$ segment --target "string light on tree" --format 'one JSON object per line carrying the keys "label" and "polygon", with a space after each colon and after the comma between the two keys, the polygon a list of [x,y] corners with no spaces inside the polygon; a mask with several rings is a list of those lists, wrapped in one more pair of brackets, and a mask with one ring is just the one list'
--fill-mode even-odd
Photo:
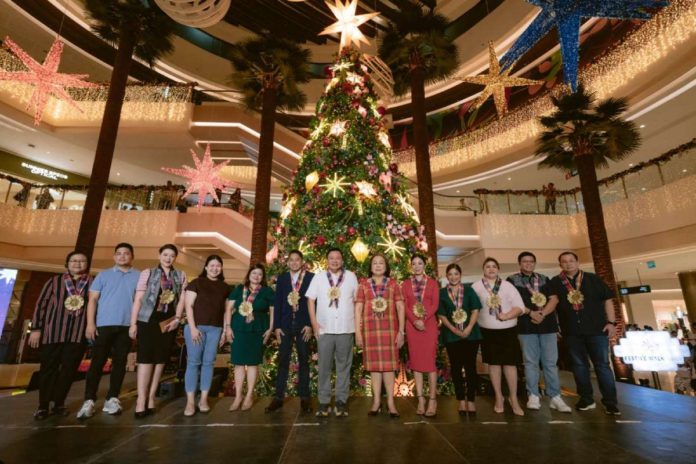
{"label": "string light on tree", "polygon": [[68,93],[66,88],[87,88],[98,87],[97,84],[85,81],[87,74],[70,74],[58,72],[64,45],[60,39],[56,38],[42,64],[35,60],[18,45],[7,36],[2,44],[17,56],[28,70],[26,71],[0,71],[0,80],[15,81],[33,85],[34,91],[27,108],[34,108],[34,125],[39,126],[50,95],[64,101],[77,110],[81,111],[78,105]]}
{"label": "string light on tree", "polygon": [[220,177],[220,171],[229,163],[229,159],[217,164],[212,161],[210,144],[207,144],[202,160],[199,159],[195,151],[192,148],[191,153],[196,168],[185,165],[181,168],[171,168],[163,167],[162,170],[189,179],[187,182],[188,187],[183,196],[184,198],[194,192],[198,193],[198,209],[200,209],[204,203],[206,197],[209,193],[215,201],[220,201],[216,193],[216,188],[221,190],[228,186],[234,185]]}
{"label": "string light on tree", "polygon": [[501,71],[500,65],[492,41],[488,45],[489,55],[489,70],[488,74],[483,75],[463,77],[459,78],[461,81],[475,84],[484,85],[484,89],[472,105],[472,108],[477,109],[492,95],[494,100],[495,106],[499,117],[503,115],[507,112],[507,102],[505,94],[505,88],[510,87],[536,85],[544,83],[542,81],[509,76],[511,69]]}
{"label": "string light on tree", "polygon": [[350,4],[347,0],[344,4],[342,0],[335,0],[335,6],[328,2],[325,3],[331,10],[337,19],[335,23],[325,28],[320,34],[321,35],[340,33],[340,41],[339,50],[341,50],[346,46],[353,44],[359,48],[362,43],[369,43],[358,27],[380,14],[377,12],[359,15],[355,15],[356,12],[358,0],[350,0]]}

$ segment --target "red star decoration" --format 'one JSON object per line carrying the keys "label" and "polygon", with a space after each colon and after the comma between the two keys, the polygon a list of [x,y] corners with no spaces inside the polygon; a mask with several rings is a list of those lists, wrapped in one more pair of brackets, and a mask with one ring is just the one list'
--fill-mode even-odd
{"label": "red star decoration", "polygon": [[35,85],[35,90],[26,109],[34,108],[34,125],[39,125],[50,94],[63,100],[76,109],[82,111],[65,89],[69,87],[82,88],[98,87],[99,85],[85,81],[87,74],[73,74],[59,73],[58,70],[64,45],[58,37],[53,43],[43,63],[39,63],[8,37],[5,37],[4,46],[14,53],[29,70],[13,72],[0,71],[0,80],[6,80],[22,82]]}
{"label": "red star decoration", "polygon": [[198,208],[200,209],[204,202],[207,195],[210,194],[216,201],[220,201],[215,191],[217,189],[221,189],[234,184],[224,180],[220,176],[220,170],[229,163],[229,160],[216,164],[212,161],[210,144],[207,144],[202,161],[198,157],[195,151],[192,148],[191,152],[195,165],[195,169],[187,165],[183,165],[183,169],[162,167],[163,170],[182,177],[188,178],[188,187],[183,197],[185,197],[194,192],[198,192]]}

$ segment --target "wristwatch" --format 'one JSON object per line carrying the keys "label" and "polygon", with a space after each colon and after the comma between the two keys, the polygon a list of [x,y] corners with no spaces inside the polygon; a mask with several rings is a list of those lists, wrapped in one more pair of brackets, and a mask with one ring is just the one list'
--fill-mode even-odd
{"label": "wristwatch", "polygon": [[617,324],[617,322],[615,321],[607,321],[607,324],[612,324],[610,325],[616,326]]}

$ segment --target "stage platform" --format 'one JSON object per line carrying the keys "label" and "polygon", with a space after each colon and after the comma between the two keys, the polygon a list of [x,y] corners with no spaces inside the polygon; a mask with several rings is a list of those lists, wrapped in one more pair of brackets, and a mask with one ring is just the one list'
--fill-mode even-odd
{"label": "stage platform", "polygon": [[[677,464],[696,463],[696,399],[636,386],[618,384],[621,418],[606,416],[599,403],[597,410],[567,414],[549,411],[548,400],[544,400],[541,411],[527,411],[524,417],[515,417],[508,406],[504,414],[494,414],[491,397],[477,398],[478,413],[475,418],[457,415],[455,398],[440,397],[437,418],[424,420],[415,414],[415,399],[397,399],[401,417],[393,420],[386,413],[374,418],[366,416],[371,398],[352,398],[349,403],[350,417],[318,419],[312,414],[300,414],[298,398],[289,399],[284,408],[273,414],[263,413],[269,398],[259,398],[250,412],[227,412],[232,398],[213,399],[211,413],[187,418],[183,416],[184,398],[158,402],[157,413],[143,420],[133,418],[134,398],[128,394],[124,400],[125,412],[120,416],[109,416],[100,412],[86,422],[75,420],[75,413],[81,403],[84,385],[79,381],[73,385],[68,404],[72,412],[68,417],[35,422],[32,418],[37,392],[0,399],[0,460],[6,464],[75,463],[183,463],[202,464],[225,463],[423,463],[434,464],[457,463],[598,463],[662,463]],[[125,387],[133,388],[133,375],[129,374]],[[576,399],[568,396],[565,400],[572,405]]]}

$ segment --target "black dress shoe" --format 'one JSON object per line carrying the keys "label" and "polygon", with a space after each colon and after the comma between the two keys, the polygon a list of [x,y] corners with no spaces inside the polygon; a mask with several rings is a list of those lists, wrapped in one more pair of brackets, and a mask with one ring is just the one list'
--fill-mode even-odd
{"label": "black dress shoe", "polygon": [[265,409],[265,413],[270,413],[282,408],[284,404],[283,400],[278,398],[274,398],[271,402]]}
{"label": "black dress shoe", "polygon": [[67,416],[69,413],[68,409],[64,406],[54,406],[51,411],[51,414],[58,416],[63,417]]}
{"label": "black dress shoe", "polygon": [[394,412],[389,412],[389,414],[390,418],[395,419],[395,418],[399,418],[400,416],[401,415],[397,412],[393,413]]}
{"label": "black dress shoe", "polygon": [[33,415],[33,416],[35,420],[40,421],[46,419],[49,415],[49,411],[46,409],[37,409]]}
{"label": "black dress shoe", "polygon": [[466,410],[458,410],[458,414],[461,416],[466,416],[468,413],[468,411]]}
{"label": "black dress shoe", "polygon": [[146,410],[146,414],[149,415],[154,415],[156,411],[156,409],[154,408],[149,408],[149,406]]}
{"label": "black dress shoe", "polygon": [[301,401],[300,408],[303,413],[311,413],[313,410],[310,399],[308,398],[302,398]]}
{"label": "black dress shoe", "polygon": [[379,415],[381,412],[381,405],[378,409],[374,410],[369,410],[367,414],[369,416],[373,417]]}
{"label": "black dress shoe", "polygon": [[149,411],[150,410],[146,409],[142,411],[135,411],[134,413],[134,417],[137,419],[141,419],[146,417],[149,415]]}

